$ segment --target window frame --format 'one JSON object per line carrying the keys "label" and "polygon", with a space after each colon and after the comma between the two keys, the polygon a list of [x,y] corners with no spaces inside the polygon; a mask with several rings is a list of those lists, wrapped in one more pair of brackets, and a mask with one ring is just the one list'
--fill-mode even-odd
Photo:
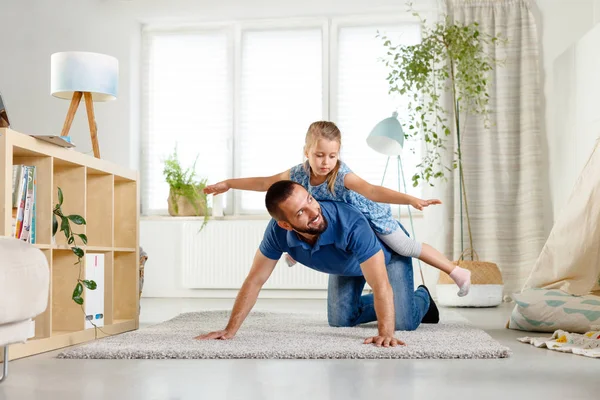
{"label": "window frame", "polygon": [[[369,16],[347,16],[331,18],[330,54],[331,82],[330,113],[332,120],[338,121],[338,112],[337,96],[338,90],[339,62],[339,37],[340,29],[350,27],[366,27],[376,25],[384,25],[408,23],[419,23],[418,19],[408,13],[396,15],[386,15],[376,14]],[[391,204],[392,214],[394,218],[400,218],[401,214],[400,207],[405,207],[399,205]],[[396,168],[396,157],[391,155],[388,159],[388,170]],[[411,209],[412,217],[422,218],[423,212],[415,209]],[[430,12],[420,12],[421,16],[428,19],[436,13]],[[406,185],[410,185],[410,175],[405,172],[404,179],[407,179]],[[402,188],[398,187],[390,187],[390,189],[403,192]],[[372,183],[377,185],[381,185],[381,181]],[[378,122],[374,120],[373,127]],[[421,148],[425,144],[421,142]],[[390,114],[395,110],[390,110]],[[383,177],[383,169],[381,172]],[[407,166],[404,166],[405,171]]]}
{"label": "window frame", "polygon": [[[247,31],[267,31],[320,28],[322,36],[322,91],[323,101],[322,112],[323,118],[328,118],[328,111],[327,107],[329,96],[327,89],[328,82],[329,66],[327,58],[329,42],[328,32],[329,22],[327,18],[295,18],[291,19],[259,20],[241,22],[234,27],[235,31],[234,40],[235,53],[234,66],[235,75],[234,88],[238,89],[241,87],[242,71],[241,63],[242,57],[243,33]],[[240,141],[240,134],[241,94],[234,90],[234,123],[232,164],[233,178],[242,178],[239,159],[236,155],[241,151],[236,147]],[[242,210],[241,203],[241,191],[234,191],[233,196],[229,196],[226,209],[233,210],[232,216],[269,216],[266,210]],[[272,171],[273,175],[283,171]]]}
{"label": "window frame", "polygon": [[[233,51],[232,23],[209,23],[200,25],[184,25],[173,27],[164,25],[156,26],[145,26],[142,30],[142,50],[141,69],[150,68],[151,48],[150,44],[153,36],[183,35],[187,34],[192,35],[204,32],[223,32],[227,37],[227,54],[228,62],[232,63],[234,58]],[[144,167],[149,161],[147,151],[150,142],[149,131],[150,99],[149,95],[151,82],[150,71],[142,70],[141,105],[141,118],[140,125],[141,129],[140,146],[140,171],[145,172]],[[143,202],[148,199],[146,185],[149,179],[140,173],[140,194],[142,216],[168,216],[168,206],[165,198],[165,207],[158,209],[148,209]],[[229,160],[227,170],[227,176],[231,176],[233,169],[232,161],[234,157],[233,150],[233,133],[235,129],[233,122],[227,140],[227,156]],[[232,67],[229,74],[229,79],[233,82],[235,72],[231,63]],[[235,85],[231,84],[229,96],[235,96]],[[224,206],[224,214],[231,214],[231,209]],[[232,117],[234,117],[234,104],[231,105]]]}
{"label": "window frame", "polygon": [[391,16],[387,15],[355,16],[337,17],[331,19],[330,36],[330,65],[332,76],[330,90],[332,94],[330,98],[330,112],[331,120],[337,120],[337,104],[338,80],[337,80],[339,69],[339,32],[341,28],[348,27],[359,27],[370,26],[380,24],[407,23],[414,23],[418,21],[409,14],[404,14]]}

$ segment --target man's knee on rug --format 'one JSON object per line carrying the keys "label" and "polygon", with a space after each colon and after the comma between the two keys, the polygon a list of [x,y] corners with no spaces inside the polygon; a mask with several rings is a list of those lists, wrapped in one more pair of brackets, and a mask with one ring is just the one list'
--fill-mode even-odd
{"label": "man's knee on rug", "polygon": [[327,318],[328,316],[328,322],[329,326],[334,327],[353,327],[357,325],[357,317],[353,316],[351,312],[344,312],[337,310],[328,309]]}
{"label": "man's knee on rug", "polygon": [[[329,326],[334,327],[353,327],[359,325],[356,321],[356,318],[350,318],[346,316],[335,314],[334,315],[328,314],[328,322]],[[412,331],[416,330],[419,326],[421,322],[414,321],[396,320],[395,325],[395,331]]]}
{"label": "man's knee on rug", "polygon": [[328,316],[328,322],[329,326],[334,327],[351,327],[356,326],[356,323],[348,318],[336,317]]}
{"label": "man's knee on rug", "polygon": [[396,320],[396,324],[395,329],[397,331],[412,331],[416,330],[419,326],[420,325],[420,321],[416,321],[412,320],[409,321],[403,320],[400,321]]}

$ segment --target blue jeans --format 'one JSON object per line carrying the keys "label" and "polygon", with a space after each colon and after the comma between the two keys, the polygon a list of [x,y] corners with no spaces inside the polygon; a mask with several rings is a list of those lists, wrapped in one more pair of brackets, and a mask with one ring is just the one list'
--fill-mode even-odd
{"label": "blue jeans", "polygon": [[[374,304],[373,294],[361,295],[366,282],[363,276],[355,277],[334,275],[330,275],[328,285],[328,321],[330,326],[339,327],[349,327],[377,320]],[[386,266],[390,283],[392,287],[394,297],[395,329],[410,331],[415,330],[420,324],[430,305],[429,295],[425,289],[421,287],[415,291],[414,286],[412,262],[411,258],[397,255],[393,253],[390,261]]]}

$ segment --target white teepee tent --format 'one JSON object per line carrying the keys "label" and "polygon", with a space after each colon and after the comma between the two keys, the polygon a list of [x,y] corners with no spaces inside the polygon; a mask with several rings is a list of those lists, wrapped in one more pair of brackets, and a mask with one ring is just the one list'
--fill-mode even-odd
{"label": "white teepee tent", "polygon": [[523,290],[531,288],[559,289],[572,295],[586,295],[591,293],[600,295],[600,141],[598,141],[591,155],[576,182],[566,206],[557,219],[529,277],[526,282]]}
{"label": "white teepee tent", "polygon": [[549,332],[564,330],[568,332],[583,333],[600,329],[600,145],[598,141],[592,153],[577,180],[566,206],[556,221],[547,240],[521,293],[514,293],[512,297],[516,304],[507,324],[507,328],[526,331]]}

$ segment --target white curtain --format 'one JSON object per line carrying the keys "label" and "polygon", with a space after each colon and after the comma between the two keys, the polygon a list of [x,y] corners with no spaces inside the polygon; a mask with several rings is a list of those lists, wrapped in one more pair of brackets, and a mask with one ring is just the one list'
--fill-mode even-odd
{"label": "white curtain", "polygon": [[[541,85],[538,35],[534,18],[526,0],[446,0],[447,12],[452,19],[465,23],[478,22],[482,31],[492,35],[501,34],[508,38],[508,44],[496,49],[498,57],[506,60],[504,65],[492,70],[490,100],[492,128],[486,131],[480,118],[468,116],[463,129],[461,126],[463,162],[474,247],[481,261],[495,262],[502,272],[506,295],[521,290],[544,244],[543,186],[541,124]],[[447,243],[447,253],[457,259],[461,252],[460,213],[458,168],[448,188],[446,205],[451,227]],[[466,219],[463,218],[464,248],[469,246]]]}

